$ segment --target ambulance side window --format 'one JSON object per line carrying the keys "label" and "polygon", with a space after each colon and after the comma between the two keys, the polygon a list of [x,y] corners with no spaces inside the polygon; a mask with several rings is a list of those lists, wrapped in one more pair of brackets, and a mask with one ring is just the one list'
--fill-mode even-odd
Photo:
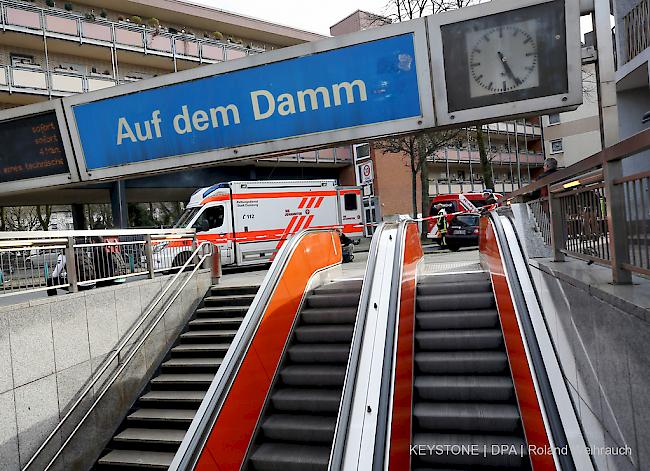
{"label": "ambulance side window", "polygon": [[197,231],[202,232],[208,231],[212,229],[217,228],[223,225],[225,213],[223,205],[217,205],[206,209],[203,211],[193,226]]}
{"label": "ambulance side window", "polygon": [[352,193],[348,193],[344,195],[344,207],[345,211],[352,211],[357,210],[358,206],[357,205],[357,198],[356,194]]}

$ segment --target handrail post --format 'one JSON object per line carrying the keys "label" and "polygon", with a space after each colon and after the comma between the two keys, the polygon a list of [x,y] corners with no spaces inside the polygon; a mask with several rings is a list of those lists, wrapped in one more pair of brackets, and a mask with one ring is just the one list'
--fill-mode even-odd
{"label": "handrail post", "polygon": [[211,260],[212,263],[211,268],[211,282],[215,285],[219,283],[222,275],[221,258],[221,252],[219,246],[215,246],[212,253]]}
{"label": "handrail post", "polygon": [[622,160],[604,162],[604,173],[603,171],[607,216],[607,221],[610,243],[610,254],[612,273],[612,280],[614,284],[632,284],[632,275],[630,271],[623,268],[622,264],[628,264],[630,260],[628,242],[626,213],[625,202],[625,194],[623,186],[614,184],[615,179],[622,177]]}
{"label": "handrail post", "polygon": [[76,262],[74,244],[74,237],[68,237],[68,239],[65,251],[67,280],[69,284],[69,292],[74,293],[78,291],[78,280]]}
{"label": "handrail post", "polygon": [[564,221],[562,220],[561,199],[553,196],[549,184],[548,187],[548,195],[549,213],[551,228],[551,240],[553,251],[553,260],[556,262],[565,262],[565,255],[563,251],[565,244],[565,234]]}
{"label": "handrail post", "polygon": [[148,270],[148,278],[153,279],[155,275],[153,261],[153,254],[152,239],[150,233],[145,236],[145,248],[146,262]]}

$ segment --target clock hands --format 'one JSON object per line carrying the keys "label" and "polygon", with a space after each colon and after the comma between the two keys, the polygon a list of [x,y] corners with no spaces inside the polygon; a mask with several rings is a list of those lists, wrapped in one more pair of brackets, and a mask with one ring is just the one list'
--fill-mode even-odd
{"label": "clock hands", "polygon": [[522,83],[520,79],[515,76],[512,70],[503,54],[499,51],[497,51],[497,54],[503,66],[507,76],[509,76],[514,82],[517,86],[521,84]]}

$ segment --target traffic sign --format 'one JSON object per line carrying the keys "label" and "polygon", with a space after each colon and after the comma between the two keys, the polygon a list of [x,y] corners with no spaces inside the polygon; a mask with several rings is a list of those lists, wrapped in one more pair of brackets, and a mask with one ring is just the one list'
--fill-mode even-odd
{"label": "traffic sign", "polygon": [[367,185],[373,183],[374,177],[373,165],[372,161],[368,161],[358,165],[359,179],[359,185]]}

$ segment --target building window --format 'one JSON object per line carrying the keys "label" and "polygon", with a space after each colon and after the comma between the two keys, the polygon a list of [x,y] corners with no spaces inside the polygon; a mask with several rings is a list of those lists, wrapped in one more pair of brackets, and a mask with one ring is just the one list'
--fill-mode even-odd
{"label": "building window", "polygon": [[551,154],[559,153],[563,152],[563,143],[562,139],[556,139],[558,140],[553,140],[550,142],[551,148]]}
{"label": "building window", "polygon": [[10,59],[12,67],[24,65],[35,65],[34,58],[33,56],[18,54],[10,53]]}
{"label": "building window", "polygon": [[358,207],[357,202],[357,198],[356,194],[352,193],[348,193],[344,195],[344,207],[345,211],[353,211],[357,210]]}
{"label": "building window", "polygon": [[556,113],[548,115],[549,121],[549,125],[553,125],[561,123],[560,122],[560,117],[559,113]]}

